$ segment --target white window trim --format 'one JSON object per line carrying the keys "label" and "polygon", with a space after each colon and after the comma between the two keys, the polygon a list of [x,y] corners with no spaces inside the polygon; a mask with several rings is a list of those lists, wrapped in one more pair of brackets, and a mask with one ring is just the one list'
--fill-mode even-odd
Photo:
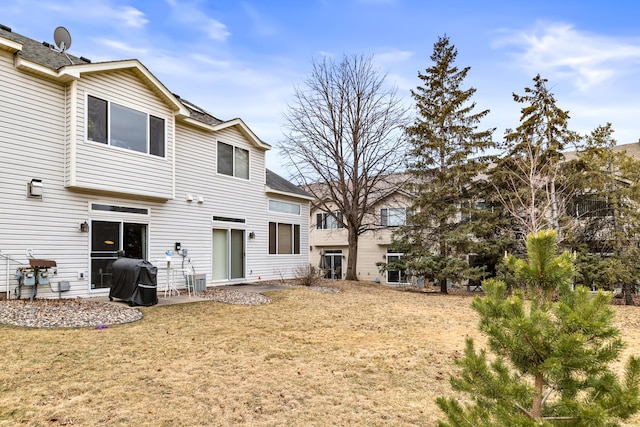
{"label": "white window trim", "polygon": [[[282,221],[273,220],[267,222],[267,255],[271,257],[274,256],[298,256],[302,254],[302,238],[303,228],[301,224],[297,223]],[[278,230],[280,225],[290,225],[292,230],[292,236],[291,243],[292,253],[282,253],[278,252],[279,240],[279,232]],[[270,223],[276,223],[275,239],[275,243],[276,253],[270,253]],[[295,253],[296,244],[295,233],[296,225],[299,231],[298,242],[299,252]]]}
{"label": "white window trim", "polygon": [[[151,218],[151,208],[144,206],[138,206],[115,204],[107,202],[92,200],[94,201],[88,201],[88,213],[94,217],[104,217],[111,221],[114,218],[125,218],[138,221],[144,218]],[[147,214],[142,213],[107,211],[92,208],[94,204],[113,206],[131,209],[143,209],[147,211]]]}
{"label": "white window trim", "polygon": [[[273,213],[286,215],[295,216],[299,217],[300,216],[302,212],[302,208],[300,204],[296,203],[288,202],[276,199],[268,199],[267,203],[267,207],[268,211]],[[271,202],[282,203],[298,207],[298,213],[287,212],[276,210],[272,210],[271,207]]]}
{"label": "white window trim", "polygon": [[[241,147],[241,146],[227,142],[217,139],[215,149],[216,153],[215,164],[215,174],[218,176],[234,179],[244,182],[251,182],[251,162],[252,154],[250,149]],[[233,147],[232,166],[233,170],[233,174],[229,175],[222,173],[218,172],[218,146],[219,142]],[[241,149],[247,151],[248,157],[248,178],[239,177],[235,175],[235,148]]]}
{"label": "white window trim", "polygon": [[[161,115],[153,114],[148,111],[143,111],[129,104],[112,101],[106,97],[101,96],[90,93],[86,93],[84,99],[84,114],[85,114],[83,127],[84,129],[84,141],[89,144],[95,145],[101,147],[106,147],[128,153],[132,153],[150,158],[162,160],[167,160],[168,144],[168,118]],[[139,151],[111,145],[111,120],[112,116],[110,108],[112,103],[143,113],[147,115],[146,125],[147,143],[147,153]],[[89,96],[102,100],[107,102],[107,110],[108,114],[107,119],[108,143],[106,144],[96,141],[90,140],[88,136],[88,129],[89,109],[88,100]],[[155,155],[150,153],[150,115],[163,120],[164,124],[164,152],[162,156]]]}

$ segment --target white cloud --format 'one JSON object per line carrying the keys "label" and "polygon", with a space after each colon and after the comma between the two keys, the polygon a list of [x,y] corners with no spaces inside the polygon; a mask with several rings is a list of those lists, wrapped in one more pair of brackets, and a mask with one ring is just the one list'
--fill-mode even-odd
{"label": "white cloud", "polygon": [[144,13],[132,7],[126,7],[122,8],[121,16],[127,26],[135,28],[142,28],[149,21],[145,17]]}
{"label": "white cloud", "polygon": [[210,38],[217,41],[224,41],[229,37],[231,33],[227,29],[226,25],[214,19],[207,19],[203,24],[203,28]]}
{"label": "white cloud", "polygon": [[141,56],[146,54],[148,50],[145,49],[133,47],[125,43],[119,41],[102,38],[97,40],[97,42],[104,46],[121,52],[125,52],[128,54],[132,54],[137,56]]}
{"label": "white cloud", "polygon": [[409,60],[414,56],[414,52],[403,50],[395,49],[390,50],[374,54],[374,61],[384,67],[390,66],[394,64],[405,62]]}
{"label": "white cloud", "polygon": [[218,41],[225,41],[231,34],[225,24],[216,19],[209,17],[206,11],[199,8],[196,3],[186,2],[179,2],[175,0],[168,0],[167,3],[172,9],[172,17],[181,23],[200,30],[213,40]]}
{"label": "white cloud", "polygon": [[271,36],[276,35],[277,31],[274,25],[262,14],[253,6],[243,1],[242,7],[251,22],[252,26],[252,30],[256,33],[261,36]]}
{"label": "white cloud", "polygon": [[120,7],[113,5],[107,0],[71,0],[61,4],[38,4],[37,7],[43,7],[48,10],[61,13],[72,16],[81,16],[86,20],[95,19],[102,23],[108,23],[116,26],[120,25],[133,28],[142,28],[149,22],[146,18],[143,12],[133,7],[127,6]]}
{"label": "white cloud", "polygon": [[623,39],[580,31],[567,23],[537,23],[533,28],[519,31],[507,30],[496,40],[493,47],[515,46],[517,51],[515,55],[516,65],[524,68],[531,74],[541,73],[547,76],[574,80],[579,89],[584,91],[611,79],[615,76],[629,71],[630,67],[636,66],[640,60],[640,41]]}

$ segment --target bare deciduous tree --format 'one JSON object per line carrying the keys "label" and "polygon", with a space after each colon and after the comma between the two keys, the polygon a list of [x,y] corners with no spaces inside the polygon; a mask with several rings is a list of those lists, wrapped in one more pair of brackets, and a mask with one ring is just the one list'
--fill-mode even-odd
{"label": "bare deciduous tree", "polygon": [[556,230],[559,241],[565,238],[564,228],[568,225],[562,221],[563,212],[562,199],[568,199],[569,189],[562,180],[561,168],[564,160],[563,150],[578,140],[578,135],[568,128],[569,114],[557,106],[555,98],[546,85],[547,80],[537,75],[534,79],[534,88],[525,88],[525,95],[513,94],[514,101],[525,105],[521,110],[520,125],[514,130],[508,129],[503,142],[504,155],[492,171],[493,183],[496,197],[513,219],[516,232],[523,237],[545,228],[550,228]]}
{"label": "bare deciduous tree", "polygon": [[327,58],[313,62],[311,74],[303,84],[296,88],[286,114],[285,137],[278,147],[295,173],[293,177],[317,199],[317,207],[326,212],[340,211],[341,215],[335,218],[348,230],[349,257],[347,261],[346,280],[357,280],[357,265],[358,237],[371,226],[365,222],[366,215],[387,193],[378,189],[385,186],[383,182],[403,167],[406,149],[401,128],[407,123],[407,110],[396,95],[396,91],[385,84],[385,76],[374,67],[372,57],[354,56],[344,56],[339,63]]}

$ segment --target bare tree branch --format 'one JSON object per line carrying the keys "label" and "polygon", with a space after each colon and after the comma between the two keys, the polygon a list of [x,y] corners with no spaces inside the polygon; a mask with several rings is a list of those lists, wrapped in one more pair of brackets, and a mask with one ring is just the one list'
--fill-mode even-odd
{"label": "bare tree branch", "polygon": [[402,131],[408,120],[407,109],[396,95],[395,89],[389,89],[385,83],[385,76],[375,69],[371,57],[355,56],[346,56],[338,63],[326,58],[313,62],[311,75],[302,85],[296,88],[286,115],[285,138],[278,146],[294,173],[293,178],[302,185],[316,198],[315,207],[327,212],[338,210],[342,213],[341,220],[349,235],[349,255],[346,278],[357,281],[356,268],[358,236],[369,228],[363,225],[364,217],[381,199],[383,192],[377,190],[386,186],[390,178],[404,167],[407,146]]}

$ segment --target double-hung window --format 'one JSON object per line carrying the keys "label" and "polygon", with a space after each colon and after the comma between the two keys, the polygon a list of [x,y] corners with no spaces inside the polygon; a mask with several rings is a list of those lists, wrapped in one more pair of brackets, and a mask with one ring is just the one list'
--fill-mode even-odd
{"label": "double-hung window", "polygon": [[249,151],[238,147],[221,142],[218,142],[217,147],[217,172],[221,174],[232,176],[249,180]]}
{"label": "double-hung window", "polygon": [[87,136],[88,140],[161,157],[165,157],[165,120],[155,116],[89,95],[87,99]]}
{"label": "double-hung window", "polygon": [[380,210],[380,225],[389,227],[396,226],[402,226],[407,224],[407,218],[409,210],[403,207],[404,208],[384,208]]}
{"label": "double-hung window", "polygon": [[283,223],[269,222],[269,254],[300,254],[300,225]]}
{"label": "double-hung window", "polygon": [[316,214],[316,229],[338,229],[343,228],[343,219],[342,212],[339,211],[335,211],[330,213],[320,213]]}

